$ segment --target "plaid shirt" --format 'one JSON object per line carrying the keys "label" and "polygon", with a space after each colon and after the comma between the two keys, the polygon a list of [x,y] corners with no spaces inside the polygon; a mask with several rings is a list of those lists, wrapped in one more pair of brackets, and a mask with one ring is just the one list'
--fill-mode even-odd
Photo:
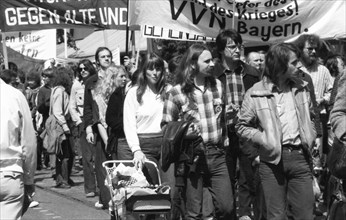
{"label": "plaid shirt", "polygon": [[227,109],[229,113],[227,119],[227,125],[235,124],[234,120],[242,104],[244,95],[245,93],[245,89],[243,81],[243,78],[244,74],[242,66],[240,66],[241,68],[239,72],[239,70],[234,72],[229,70],[225,70],[224,73],[226,76],[226,87],[225,85],[227,97],[226,109]]}
{"label": "plaid shirt", "polygon": [[194,123],[199,126],[202,139],[206,145],[211,144],[215,145],[220,144],[222,145],[227,138],[224,131],[221,120],[223,112],[222,90],[223,90],[221,82],[216,79],[216,87],[211,87],[209,83],[205,83],[205,90],[201,91],[196,87],[192,93],[192,98],[188,98],[181,90],[181,85],[177,85],[170,90],[164,105],[162,124],[163,125],[171,121],[178,121],[181,117],[185,120],[193,120]]}

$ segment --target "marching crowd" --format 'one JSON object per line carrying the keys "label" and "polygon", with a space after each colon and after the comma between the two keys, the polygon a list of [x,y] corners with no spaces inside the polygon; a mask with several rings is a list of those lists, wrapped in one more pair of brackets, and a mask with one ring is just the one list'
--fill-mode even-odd
{"label": "marching crowd", "polygon": [[171,186],[172,219],[210,219],[269,220],[294,219],[309,220],[321,214],[319,208],[322,203],[330,209],[336,183],[342,181],[332,175],[328,169],[328,157],[336,139],[346,148],[346,77],[343,56],[335,54],[325,57],[318,56],[323,42],[318,36],[307,34],[299,36],[293,43],[276,43],[266,51],[252,51],[242,58],[243,43],[241,35],[233,29],[224,29],[217,35],[214,49],[200,43],[192,44],[184,54],[178,56],[167,62],[155,53],[148,53],[139,57],[137,68],[133,60],[126,56],[122,65],[115,65],[112,61],[112,52],[106,47],[97,48],[94,63],[87,59],[64,65],[56,64],[53,59],[43,71],[31,70],[21,82],[15,63],[11,63],[8,69],[1,70],[0,89],[1,100],[0,195],[0,219],[20,219],[30,202],[27,196],[34,193],[34,175],[36,169],[51,169],[58,188],[67,190],[75,185],[70,177],[72,169],[77,162],[83,167],[85,197],[99,197],[96,208],[109,209],[110,191],[105,184],[106,172],[101,163],[108,160],[133,160],[135,167],[141,170],[147,158],[160,166],[162,140],[165,129],[170,122],[184,120],[192,122],[185,136],[182,153],[190,152],[188,158],[181,157],[165,172],[160,170],[162,182]]}

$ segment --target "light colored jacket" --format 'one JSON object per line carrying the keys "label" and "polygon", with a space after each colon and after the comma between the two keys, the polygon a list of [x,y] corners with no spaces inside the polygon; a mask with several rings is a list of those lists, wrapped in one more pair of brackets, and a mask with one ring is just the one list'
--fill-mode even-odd
{"label": "light colored jacket", "polygon": [[69,110],[71,117],[72,121],[77,125],[78,125],[83,122],[82,121],[81,117],[83,116],[84,95],[85,86],[80,81],[76,80],[73,84],[71,90],[70,101],[69,106]]}
{"label": "light colored jacket", "polygon": [[[282,144],[282,133],[281,124],[276,106],[276,101],[273,93],[272,92],[272,84],[268,78],[264,77],[263,80],[257,83],[247,91],[239,115],[239,119],[236,128],[238,134],[243,140],[252,142],[259,146],[259,153],[261,160],[274,164],[278,164],[281,160]],[[313,146],[316,138],[316,132],[314,124],[314,111],[306,82],[297,78],[291,85],[291,91],[294,98],[294,102],[298,120],[300,137],[303,145],[306,150],[310,150]]]}
{"label": "light colored jacket", "polygon": [[57,120],[57,121],[62,127],[64,131],[69,131],[69,128],[68,123],[70,119],[69,109],[69,96],[64,87],[62,86],[57,86],[52,89],[52,91],[50,101],[50,114],[53,114]]}
{"label": "light colored jacket", "polygon": [[332,130],[336,137],[346,145],[346,71],[344,71],[343,74],[338,83],[338,87],[337,94],[333,108],[331,112],[330,120],[332,126]]}
{"label": "light colored jacket", "polygon": [[30,110],[25,96],[18,90],[7,84],[2,80],[0,78],[0,103],[1,107],[0,114],[0,172],[7,172],[5,171],[22,173],[24,183],[29,185],[34,184],[34,176],[36,169],[37,156],[36,147],[37,149],[35,131],[33,125]]}

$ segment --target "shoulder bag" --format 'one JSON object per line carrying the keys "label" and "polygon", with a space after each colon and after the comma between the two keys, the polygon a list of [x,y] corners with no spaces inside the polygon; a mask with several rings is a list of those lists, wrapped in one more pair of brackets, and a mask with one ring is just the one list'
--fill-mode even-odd
{"label": "shoulder bag", "polygon": [[183,121],[172,121],[167,124],[164,131],[163,136],[161,151],[161,165],[162,169],[164,172],[168,170],[170,164],[176,162],[179,158],[180,152],[181,152],[183,140],[186,133],[192,121],[187,121],[181,120]]}
{"label": "shoulder bag", "polygon": [[328,167],[331,172],[331,174],[340,179],[346,179],[346,144],[338,139],[337,137],[334,137],[333,144],[331,150],[331,151],[328,156]]}

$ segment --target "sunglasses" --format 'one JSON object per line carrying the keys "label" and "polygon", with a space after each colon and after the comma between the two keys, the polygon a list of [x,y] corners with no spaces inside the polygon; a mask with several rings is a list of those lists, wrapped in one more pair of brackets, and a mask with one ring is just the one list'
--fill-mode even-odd
{"label": "sunglasses", "polygon": [[80,67],[79,70],[80,72],[84,70],[87,71],[89,70],[85,67]]}

